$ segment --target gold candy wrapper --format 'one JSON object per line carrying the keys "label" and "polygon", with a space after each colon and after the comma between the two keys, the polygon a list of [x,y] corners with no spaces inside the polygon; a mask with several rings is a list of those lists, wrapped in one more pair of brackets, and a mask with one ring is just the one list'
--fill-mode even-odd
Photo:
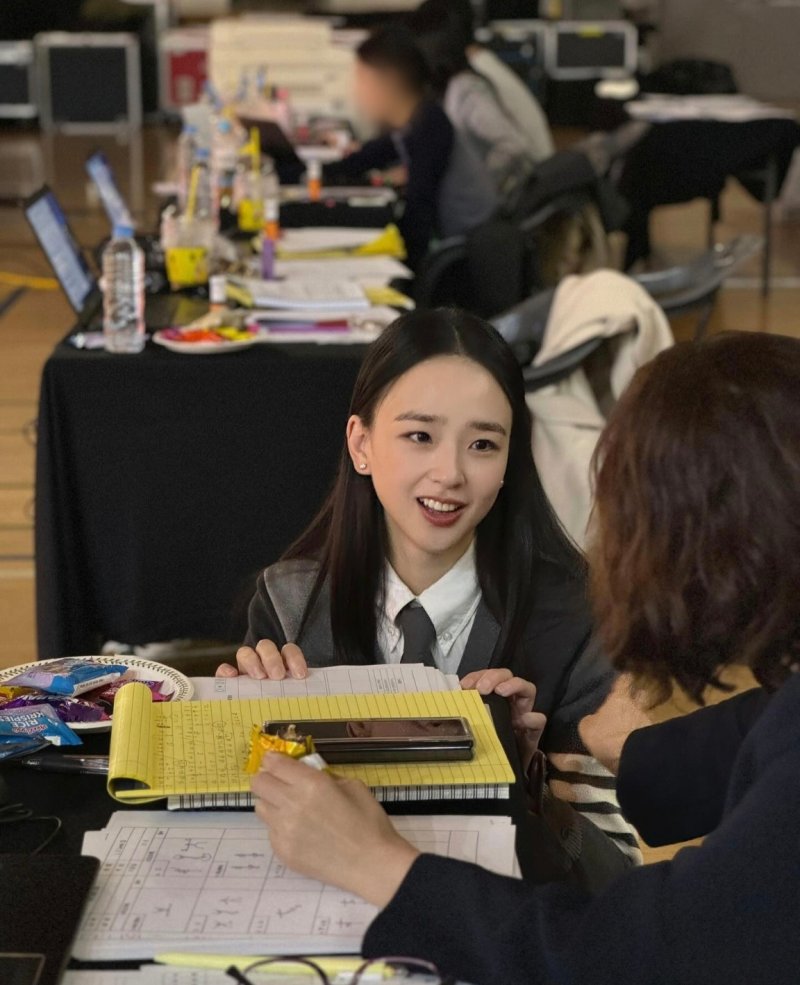
{"label": "gold candy wrapper", "polygon": [[17,698],[34,692],[33,688],[21,686],[14,686],[2,685],[0,688],[0,705],[6,702],[14,700]]}
{"label": "gold candy wrapper", "polygon": [[295,727],[291,726],[281,734],[270,734],[257,725],[253,725],[251,733],[251,742],[249,754],[245,767],[247,773],[254,774],[259,772],[264,755],[269,752],[277,752],[298,760],[305,760],[308,764],[318,769],[325,769],[326,765],[323,759],[315,753],[314,743],[312,736],[298,734]]}

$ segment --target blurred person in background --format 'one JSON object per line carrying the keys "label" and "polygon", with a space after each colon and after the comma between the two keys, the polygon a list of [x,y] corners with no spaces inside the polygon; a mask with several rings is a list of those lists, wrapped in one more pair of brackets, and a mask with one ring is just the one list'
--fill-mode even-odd
{"label": "blurred person in background", "polygon": [[406,245],[410,267],[417,265],[435,236],[443,238],[464,234],[490,218],[497,209],[497,197],[485,165],[468,142],[459,135],[434,96],[429,68],[407,27],[392,24],[375,31],[358,47],[355,70],[355,100],[361,113],[384,132],[339,162],[325,166],[326,180],[356,181],[374,171],[382,171],[401,165],[405,175],[403,211],[398,223]]}

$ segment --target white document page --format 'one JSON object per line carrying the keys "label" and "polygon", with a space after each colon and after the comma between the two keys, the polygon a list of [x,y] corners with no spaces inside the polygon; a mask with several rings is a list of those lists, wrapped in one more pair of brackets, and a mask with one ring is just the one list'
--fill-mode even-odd
{"label": "white document page", "polygon": [[[378,910],[354,895],[291,872],[272,853],[267,829],[253,813],[172,814],[164,811],[149,812],[127,811],[113,814],[105,831],[85,834],[83,852],[99,858],[102,864],[74,945],[74,957],[87,961],[132,959],[145,960],[159,953],[181,951],[248,954],[358,954],[363,936]],[[508,817],[422,816],[391,818],[398,830],[421,850],[479,864],[507,876],[515,873],[515,829]]]}
{"label": "white document page", "polygon": [[299,680],[288,678],[278,681],[257,680],[244,676],[233,678],[193,678],[195,700],[322,696],[342,694],[434,692],[459,690],[458,675],[446,675],[437,669],[420,664],[377,664],[351,666],[343,665],[326,668],[310,668],[306,678]]}
{"label": "white document page", "polygon": [[296,278],[280,281],[267,281],[253,278],[231,277],[231,282],[245,289],[251,296],[256,307],[283,309],[319,310],[334,310],[345,309],[349,311],[367,309],[370,305],[362,286],[352,281],[332,278],[317,277]]}
{"label": "white document page", "polygon": [[395,278],[411,277],[412,273],[408,267],[397,259],[387,256],[355,256],[349,257],[322,259],[278,259],[275,263],[275,275],[280,278],[313,277],[322,275],[327,279],[338,278],[352,280],[367,280],[388,282]]}
{"label": "white document page", "polygon": [[385,230],[381,228],[319,227],[306,227],[294,229],[283,229],[279,248],[286,253],[315,253],[327,251],[354,249],[374,241],[384,234]]}

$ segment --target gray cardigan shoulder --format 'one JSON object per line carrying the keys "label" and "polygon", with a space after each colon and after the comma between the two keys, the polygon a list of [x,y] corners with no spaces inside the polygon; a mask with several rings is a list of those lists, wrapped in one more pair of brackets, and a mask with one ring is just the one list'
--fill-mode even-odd
{"label": "gray cardigan shoulder", "polygon": [[330,621],[330,594],[328,584],[323,584],[310,612],[306,612],[319,571],[319,564],[312,560],[297,559],[278,562],[264,570],[259,577],[255,596],[251,602],[249,611],[247,643],[252,646],[261,639],[270,639],[281,647],[289,641],[300,645],[310,666],[328,666],[335,663],[334,650]]}

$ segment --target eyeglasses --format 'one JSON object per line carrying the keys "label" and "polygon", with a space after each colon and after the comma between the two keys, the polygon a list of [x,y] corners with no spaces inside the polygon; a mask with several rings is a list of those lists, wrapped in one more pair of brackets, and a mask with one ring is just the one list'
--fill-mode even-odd
{"label": "eyeglasses", "polygon": [[275,957],[257,961],[242,970],[235,966],[228,967],[226,974],[240,985],[256,985],[249,976],[256,972],[263,975],[271,970],[284,976],[300,975],[305,980],[318,985],[365,985],[369,982],[382,981],[390,977],[400,979],[414,975],[425,975],[425,985],[455,985],[455,978],[443,976],[433,964],[421,960],[402,957],[384,957],[365,961],[352,972],[351,977],[347,977],[349,972],[334,974],[332,978],[314,959],[303,957]]}

